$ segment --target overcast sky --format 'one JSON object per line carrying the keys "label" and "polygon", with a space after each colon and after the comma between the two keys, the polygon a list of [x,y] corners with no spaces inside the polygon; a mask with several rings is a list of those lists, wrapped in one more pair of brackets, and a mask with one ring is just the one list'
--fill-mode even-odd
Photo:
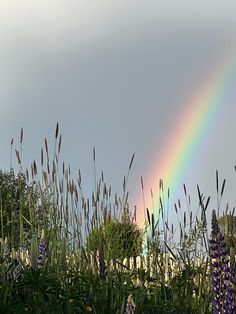
{"label": "overcast sky", "polygon": [[[135,205],[135,201],[141,190],[140,177],[147,178],[149,174],[150,164],[154,164],[157,153],[164,146],[176,124],[187,107],[192,95],[196,94],[209,75],[212,67],[220,65],[224,57],[235,43],[236,33],[236,1],[200,0],[196,1],[182,0],[175,1],[161,0],[118,0],[33,0],[0,0],[0,135],[1,153],[0,158],[1,168],[9,168],[10,141],[13,136],[18,142],[20,128],[24,126],[24,155],[23,164],[26,168],[34,158],[38,158],[46,135],[53,147],[54,128],[58,121],[63,138],[62,151],[63,159],[71,165],[75,175],[80,167],[86,185],[93,181],[92,148],[96,147],[98,172],[103,170],[108,182],[112,185],[114,192],[121,192],[123,180],[133,153],[135,157],[129,183],[131,208]],[[231,209],[235,204],[236,176],[233,167],[236,162],[235,118],[236,114],[235,93],[235,82],[222,106],[220,112],[207,131],[187,172],[181,180],[180,185],[184,181],[192,194],[196,197],[196,185],[199,184],[204,193],[213,195],[212,206],[215,206],[215,170],[218,169],[221,177],[227,179],[226,191],[223,206],[229,201]],[[151,187],[146,186],[147,195]]]}

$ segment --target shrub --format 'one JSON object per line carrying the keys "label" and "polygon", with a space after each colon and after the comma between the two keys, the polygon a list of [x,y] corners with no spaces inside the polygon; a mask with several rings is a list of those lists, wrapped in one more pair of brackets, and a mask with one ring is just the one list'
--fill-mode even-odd
{"label": "shrub", "polygon": [[120,222],[117,220],[111,220],[111,221],[96,228],[89,234],[87,242],[87,247],[88,251],[97,251],[102,248],[104,249],[104,253],[106,258],[118,259],[122,259],[127,257],[134,257],[140,255],[142,251],[142,235],[141,231],[136,224],[131,223],[126,221],[124,222]]}

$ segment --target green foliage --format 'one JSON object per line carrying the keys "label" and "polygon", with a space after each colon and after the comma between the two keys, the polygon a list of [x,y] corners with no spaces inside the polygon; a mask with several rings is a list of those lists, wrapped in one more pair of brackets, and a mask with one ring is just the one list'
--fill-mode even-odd
{"label": "green foliage", "polygon": [[95,229],[89,234],[87,242],[87,249],[90,251],[98,251],[101,247],[104,249],[105,257],[115,259],[122,259],[126,257],[134,257],[140,255],[142,251],[142,242],[143,240],[141,231],[138,226],[132,223],[126,221],[120,222],[117,220],[111,220],[111,221]]}
{"label": "green foliage", "polygon": [[0,170],[0,237],[3,241],[6,237],[12,248],[16,250],[20,247],[26,249],[30,248],[30,243],[33,237],[38,236],[42,228],[47,232],[49,226],[48,215],[48,210],[52,205],[48,197],[44,191],[40,190],[39,185],[34,181],[30,184],[22,171],[16,175],[12,168],[10,172]]}
{"label": "green foliage", "polygon": [[6,172],[0,171],[0,200],[1,222],[1,237],[3,240],[6,236],[13,246],[17,246],[23,240],[24,234],[29,231],[30,226],[27,222],[30,218],[29,209],[30,201],[28,195],[28,188],[25,176],[19,173],[16,177],[12,169],[10,172]]}
{"label": "green foliage", "polygon": [[91,281],[78,276],[71,279],[71,281],[63,285],[56,274],[52,271],[29,268],[24,270],[19,281],[10,285],[5,283],[0,283],[0,313],[55,313],[66,313],[70,314],[79,313],[86,313],[91,307],[88,297],[91,286]]}

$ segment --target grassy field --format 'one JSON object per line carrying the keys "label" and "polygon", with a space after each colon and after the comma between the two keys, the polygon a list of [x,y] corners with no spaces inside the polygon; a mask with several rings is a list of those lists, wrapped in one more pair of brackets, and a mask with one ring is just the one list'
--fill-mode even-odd
{"label": "grassy field", "polygon": [[[236,313],[235,292],[235,267],[236,227],[234,210],[222,210],[221,220],[215,211],[209,208],[209,200],[198,190],[199,205],[197,209],[174,207],[178,230],[178,236],[174,233],[175,227],[165,220],[164,207],[164,200],[160,202],[158,219],[146,209],[146,224],[141,230],[135,223],[135,213],[130,212],[128,199],[127,182],[133,159],[131,159],[129,170],[124,179],[122,196],[111,194],[111,188],[104,182],[103,173],[99,178],[95,178],[95,187],[90,198],[85,198],[83,194],[81,174],[74,178],[69,168],[60,160],[61,138],[57,124],[55,135],[54,155],[50,157],[47,139],[41,153],[39,166],[34,160],[29,168],[23,169],[22,162],[23,128],[20,135],[20,148],[15,150],[18,169],[12,168],[8,171],[0,171],[0,238],[1,242],[0,295],[0,313],[96,313],[100,314],[163,313]],[[216,171],[216,186],[219,204],[224,191],[225,181],[220,184]],[[212,212],[212,221],[207,221],[207,211]],[[12,145],[11,158],[13,158],[13,140]],[[93,155],[95,168],[95,148]]]}

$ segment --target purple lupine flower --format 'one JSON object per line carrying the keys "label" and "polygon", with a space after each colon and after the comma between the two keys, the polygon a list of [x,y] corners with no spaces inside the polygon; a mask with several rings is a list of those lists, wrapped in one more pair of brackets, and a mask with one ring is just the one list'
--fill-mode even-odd
{"label": "purple lupine flower", "polygon": [[42,233],[42,235],[39,241],[38,246],[38,251],[37,264],[37,268],[42,268],[44,266],[47,255],[47,244],[45,239],[44,238],[44,233]]}
{"label": "purple lupine flower", "polygon": [[230,259],[227,256],[227,250],[225,241],[224,236],[220,233],[220,229],[218,223],[215,210],[213,210],[212,215],[212,239],[209,241],[210,245],[210,249],[211,265],[212,269],[211,273],[212,279],[212,314],[219,314],[223,313],[227,314],[231,314],[235,313],[234,300],[234,290],[232,287],[232,272],[229,266]]}
{"label": "purple lupine flower", "polygon": [[2,264],[3,270],[3,278],[5,279],[4,281],[9,283],[14,281],[17,282],[21,274],[22,266],[19,262],[19,260],[15,258],[13,258],[9,243],[7,239],[7,237],[3,243],[3,260]]}
{"label": "purple lupine flower", "polygon": [[11,259],[11,252],[9,244],[7,239],[5,239],[5,241],[3,243],[3,263],[8,264],[10,263]]}
{"label": "purple lupine flower", "polygon": [[6,280],[9,281],[11,278],[11,269],[12,265],[11,252],[9,244],[7,237],[3,243],[3,264],[2,262],[3,270],[3,274]]}
{"label": "purple lupine flower", "polygon": [[12,279],[16,282],[18,282],[19,278],[21,275],[22,269],[22,265],[18,263],[13,272],[12,273]]}
{"label": "purple lupine flower", "polygon": [[230,254],[231,256],[230,261],[231,275],[231,279],[230,277],[231,281],[233,290],[233,298],[232,302],[234,307],[235,313],[236,311],[236,261],[235,248],[231,248],[232,252],[229,252],[232,254]]}
{"label": "purple lupine flower", "polygon": [[130,294],[127,299],[126,309],[125,310],[124,314],[134,314],[135,312],[136,305],[135,305],[132,295]]}

